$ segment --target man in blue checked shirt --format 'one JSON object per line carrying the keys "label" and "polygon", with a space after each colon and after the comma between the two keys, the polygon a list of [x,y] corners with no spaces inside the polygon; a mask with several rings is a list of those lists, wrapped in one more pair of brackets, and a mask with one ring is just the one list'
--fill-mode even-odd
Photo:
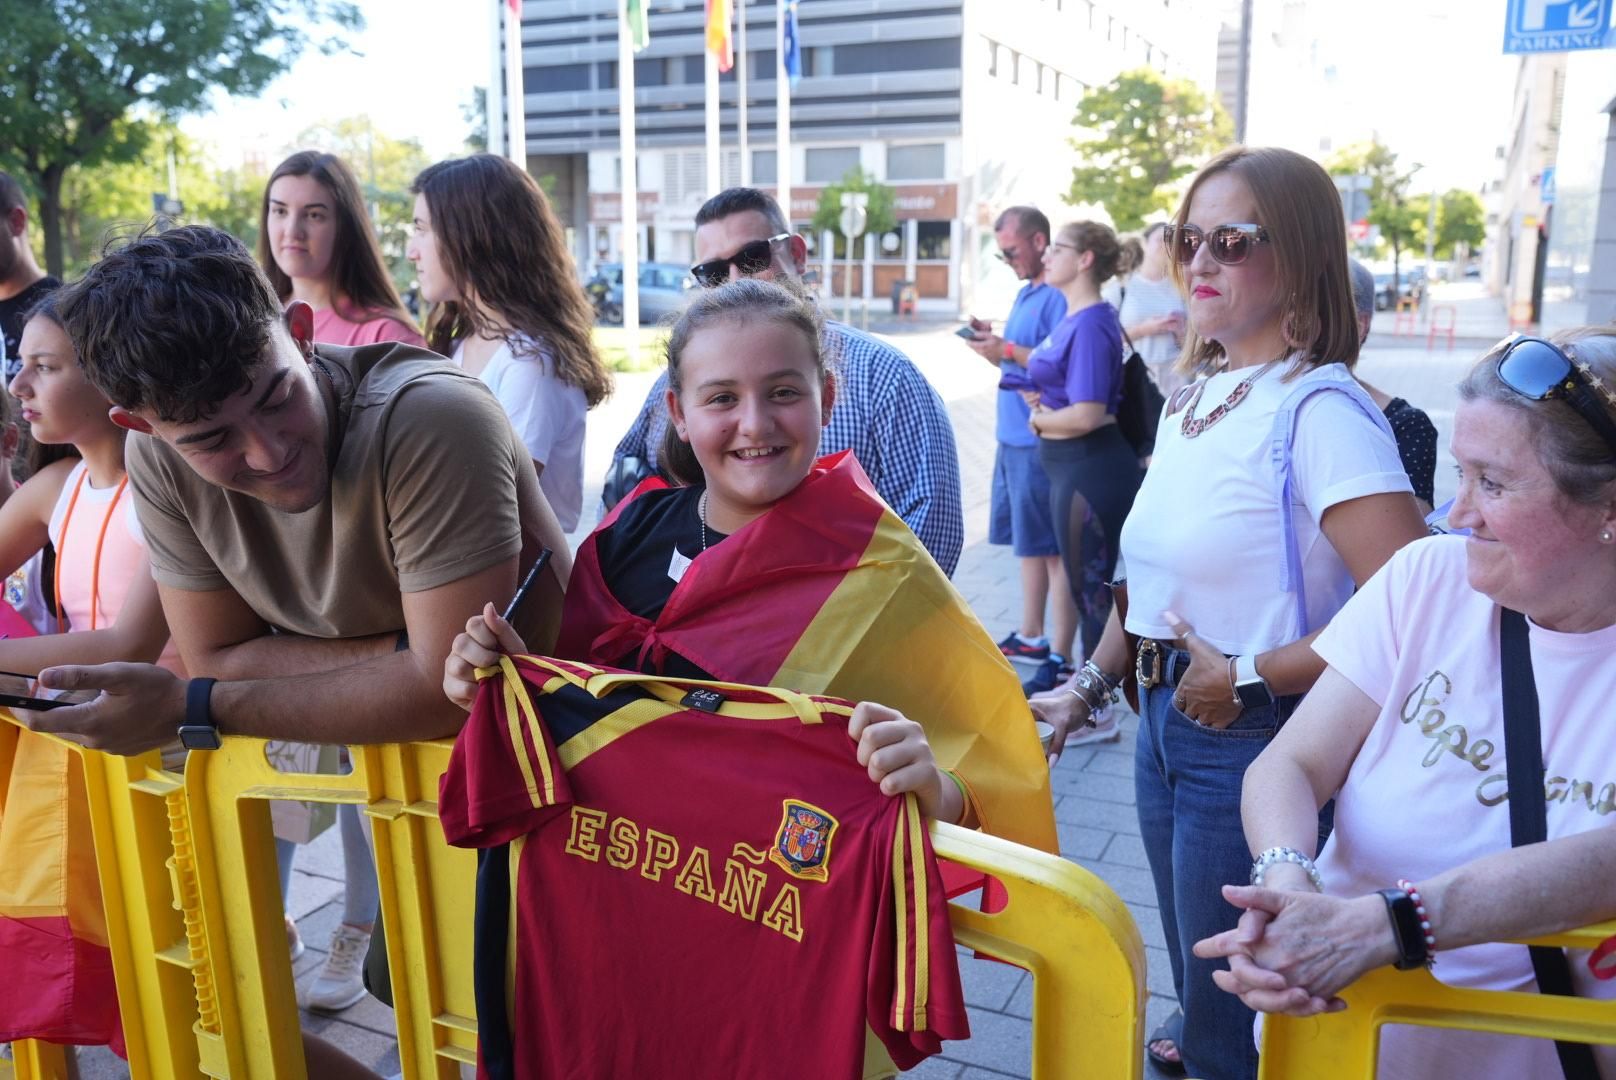
{"label": "man in blue checked shirt", "polygon": [[[881,497],[906,522],[945,572],[954,573],[964,541],[957,451],[950,421],[940,397],[912,362],[900,350],[842,323],[826,320],[827,344],[838,374],[837,398],[820,444],[821,456],[851,448]],[[696,214],[694,278],[705,288],[742,276],[801,279],[807,256],[804,240],[792,232],[774,199],[755,188],[735,187],[709,199]],[[615,449],[611,472],[616,475],[624,458],[635,457],[653,469],[667,423],[665,371],[652,387],[637,419]]]}

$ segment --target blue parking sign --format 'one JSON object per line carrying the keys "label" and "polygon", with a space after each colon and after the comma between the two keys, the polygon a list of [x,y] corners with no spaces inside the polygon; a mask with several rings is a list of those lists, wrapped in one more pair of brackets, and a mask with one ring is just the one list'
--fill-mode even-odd
{"label": "blue parking sign", "polygon": [[1616,34],[1611,27],[1612,5],[1616,0],[1508,0],[1504,49],[1505,54],[1567,51],[1616,47]]}

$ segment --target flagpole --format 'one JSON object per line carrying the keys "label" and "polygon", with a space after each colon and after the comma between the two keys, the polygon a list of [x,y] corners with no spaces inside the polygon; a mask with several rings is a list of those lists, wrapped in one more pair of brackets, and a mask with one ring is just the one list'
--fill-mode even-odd
{"label": "flagpole", "polygon": [[751,187],[751,171],[747,109],[748,85],[748,61],[746,41],[747,0],[736,0],[736,11],[738,26],[736,65],[737,83],[737,102],[738,106],[737,127],[740,162],[740,185],[746,187]]}
{"label": "flagpole", "polygon": [[509,159],[525,171],[527,166],[525,138],[525,96],[523,84],[523,62],[521,36],[521,0],[509,0],[505,10],[506,33],[505,53],[506,91],[508,123]]}
{"label": "flagpole", "polygon": [[790,111],[791,87],[787,64],[787,23],[789,0],[777,0],[777,24],[776,45],[777,64],[776,77],[777,95],[776,118],[776,184],[778,200],[789,229],[793,219],[791,206],[792,164],[790,141]]}
{"label": "flagpole", "polygon": [[720,115],[718,59],[710,48],[704,48],[705,72],[705,138],[707,190],[704,196],[709,197],[722,190],[720,148]]}
{"label": "flagpole", "polygon": [[504,31],[503,24],[503,13],[506,8],[506,0],[492,0],[490,32],[489,88],[485,100],[485,119],[487,126],[487,151],[498,154],[504,151],[505,102],[502,48]]}
{"label": "flagpole", "polygon": [[622,310],[625,345],[628,355],[637,360],[639,335],[637,181],[635,150],[634,44],[628,18],[628,0],[618,0],[619,29],[618,34],[619,144],[622,178],[620,255],[623,271],[623,295]]}

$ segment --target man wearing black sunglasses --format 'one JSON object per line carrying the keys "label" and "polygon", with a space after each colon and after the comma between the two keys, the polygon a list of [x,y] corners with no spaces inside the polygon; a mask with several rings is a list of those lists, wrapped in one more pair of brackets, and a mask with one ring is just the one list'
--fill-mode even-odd
{"label": "man wearing black sunglasses", "polygon": [[[907,523],[947,574],[954,572],[964,540],[957,452],[951,425],[940,397],[906,355],[882,341],[837,321],[826,320],[827,350],[835,362],[838,387],[835,406],[820,443],[821,456],[851,448],[882,498]],[[708,200],[696,214],[695,262],[690,273],[702,287],[713,287],[741,277],[800,280],[808,262],[804,238],[793,233],[774,198],[756,189],[739,187],[726,190]],[[616,449],[609,476],[619,474],[623,460],[634,457],[654,468],[666,423],[666,373],[654,383],[637,418]]]}

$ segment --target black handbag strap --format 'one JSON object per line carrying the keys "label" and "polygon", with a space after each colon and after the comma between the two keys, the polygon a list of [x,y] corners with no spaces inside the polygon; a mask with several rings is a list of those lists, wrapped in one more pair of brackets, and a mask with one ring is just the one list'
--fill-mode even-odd
{"label": "black handbag strap", "polygon": [[[1541,842],[1546,839],[1546,805],[1538,697],[1532,668],[1528,625],[1520,611],[1501,609],[1500,649],[1509,809],[1512,847]],[[1575,997],[1568,960],[1563,949],[1532,945],[1529,950],[1540,993]],[[1601,1080],[1591,1046],[1585,1043],[1556,1041],[1556,1048],[1566,1080]]]}

